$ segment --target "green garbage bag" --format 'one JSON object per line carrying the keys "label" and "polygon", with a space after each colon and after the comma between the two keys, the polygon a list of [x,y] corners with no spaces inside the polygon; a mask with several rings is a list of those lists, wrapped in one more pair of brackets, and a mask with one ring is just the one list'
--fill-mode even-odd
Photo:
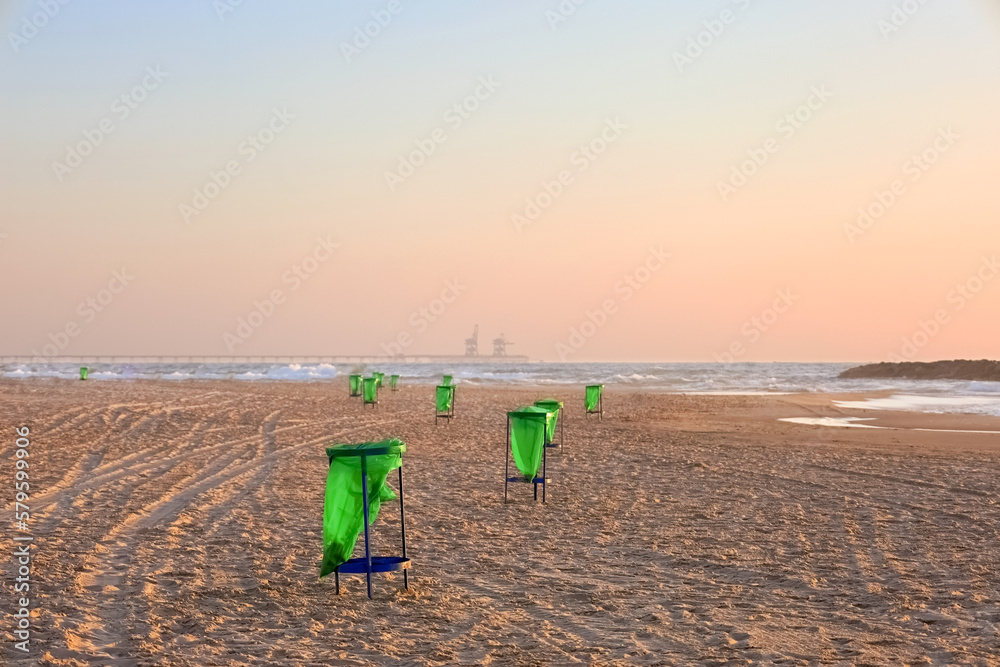
{"label": "green garbage bag", "polygon": [[323,543],[324,549],[320,577],[324,577],[333,572],[335,568],[350,559],[358,539],[364,530],[364,508],[361,477],[362,461],[361,456],[347,454],[363,450],[381,450],[385,453],[366,456],[369,523],[374,524],[377,519],[381,503],[396,499],[396,494],[386,482],[388,474],[401,466],[401,457],[406,448],[405,443],[397,439],[379,442],[350,445],[337,445],[326,450],[330,463],[325,495],[323,523]]}
{"label": "green garbage bag", "polygon": [[532,481],[537,475],[542,462],[547,424],[551,419],[551,413],[543,408],[529,406],[507,413],[510,420],[511,450],[516,466],[527,481]]}
{"label": "green garbage bag", "polygon": [[442,414],[449,413],[453,407],[455,386],[438,386],[436,389],[436,407],[438,414]]}
{"label": "green garbage bag", "polygon": [[377,401],[378,385],[376,378],[363,378],[363,401],[366,403],[373,403]]}
{"label": "green garbage bag", "polygon": [[372,376],[376,381],[379,388],[383,387],[384,381],[384,373],[378,372],[373,372]]}
{"label": "green garbage bag", "polygon": [[557,424],[559,418],[563,407],[563,403],[553,399],[546,399],[535,402],[535,406],[546,410],[552,413],[552,417],[548,422],[546,434],[546,440],[550,443],[554,441]]}
{"label": "green garbage bag", "polygon": [[349,376],[350,392],[350,396],[357,396],[361,395],[362,387],[362,375],[358,374],[352,374]]}
{"label": "green garbage bag", "polygon": [[591,385],[586,387],[586,394],[585,403],[587,412],[593,412],[597,411],[604,385]]}
{"label": "green garbage bag", "polygon": [[397,374],[395,374],[390,376],[390,387],[393,391],[397,388],[398,382],[400,376]]}
{"label": "green garbage bag", "polygon": [[82,380],[86,380],[88,375],[89,370],[88,367],[80,367],[80,379]]}
{"label": "green garbage bag", "polygon": [[445,386],[449,386],[452,384],[453,376],[451,375],[443,375],[443,380],[442,385]]}

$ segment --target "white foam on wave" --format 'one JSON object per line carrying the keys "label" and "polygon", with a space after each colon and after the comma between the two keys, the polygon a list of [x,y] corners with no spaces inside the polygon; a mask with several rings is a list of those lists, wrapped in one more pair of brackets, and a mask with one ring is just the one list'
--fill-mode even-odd
{"label": "white foam on wave", "polygon": [[912,411],[939,414],[952,413],[1000,416],[1000,397],[896,394],[889,397],[870,398],[860,401],[833,401],[836,406],[847,409]]}
{"label": "white foam on wave", "polygon": [[823,418],[785,418],[779,419],[779,421],[797,424],[833,427],[854,428],[881,429],[886,429],[887,427],[878,426],[856,423],[863,421],[869,421],[874,418],[852,418],[848,417],[844,418],[825,417]]}
{"label": "white foam on wave", "polygon": [[337,377],[338,373],[336,367],[330,364],[321,364],[313,366],[305,366],[298,364],[290,364],[288,366],[270,369],[265,376],[269,379],[280,380],[305,380],[328,379]]}
{"label": "white foam on wave", "polygon": [[985,434],[1000,435],[1000,431],[976,430],[954,429],[939,429],[917,428],[910,430],[918,431],[935,432],[958,433],[966,433]]}
{"label": "white foam on wave", "polygon": [[966,386],[966,390],[973,393],[1000,393],[1000,382],[993,382],[973,381]]}
{"label": "white foam on wave", "polygon": [[945,433],[982,434],[1000,435],[1000,431],[921,428],[909,429],[861,424],[856,422],[873,420],[875,418],[844,418],[827,417],[823,418],[782,418],[778,421],[798,424],[846,428],[858,428],[892,430],[906,430],[926,432]]}
{"label": "white foam on wave", "polygon": [[[322,364],[314,366],[306,366],[298,364],[291,364],[286,366],[268,368],[262,372],[251,370],[247,370],[241,373],[235,373],[231,375],[232,379],[248,381],[267,380],[296,381],[307,381],[333,379],[339,376],[338,370],[331,364]],[[220,376],[213,374],[199,375],[199,377],[209,376],[213,378]]]}
{"label": "white foam on wave", "polygon": [[68,379],[72,379],[79,376],[77,371],[72,372],[53,367],[48,367],[38,368],[21,365],[14,369],[8,370],[3,373],[3,377],[14,378],[47,377]]}
{"label": "white foam on wave", "polygon": [[89,372],[87,378],[89,380],[113,380],[122,379],[122,377],[118,374],[110,372],[97,371],[95,372]]}
{"label": "white foam on wave", "polygon": [[661,378],[655,375],[647,375],[636,373],[625,375],[620,374],[615,376],[613,381],[628,383],[644,382],[660,380]]}
{"label": "white foam on wave", "polygon": [[772,391],[762,390],[745,390],[741,391],[733,390],[719,390],[717,391],[688,391],[682,392],[686,395],[693,396],[777,396],[792,395],[793,392]]}

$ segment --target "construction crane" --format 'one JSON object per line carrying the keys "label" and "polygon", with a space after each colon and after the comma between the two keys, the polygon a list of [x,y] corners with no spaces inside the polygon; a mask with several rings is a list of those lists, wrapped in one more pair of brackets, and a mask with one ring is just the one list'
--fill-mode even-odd
{"label": "construction crane", "polygon": [[502,332],[499,337],[493,340],[493,356],[507,356],[506,347],[514,344],[507,340]]}
{"label": "construction crane", "polygon": [[465,346],[466,348],[465,353],[466,356],[478,356],[478,337],[479,325],[476,323],[472,337],[465,339]]}

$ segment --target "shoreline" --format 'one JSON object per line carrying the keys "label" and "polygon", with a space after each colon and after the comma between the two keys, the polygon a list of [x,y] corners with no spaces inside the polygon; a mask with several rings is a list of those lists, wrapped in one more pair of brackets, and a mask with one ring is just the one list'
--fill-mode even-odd
{"label": "shoreline", "polygon": [[[605,394],[634,395],[714,399],[739,398],[783,401],[789,403],[797,413],[806,410],[809,414],[789,414],[775,419],[802,417],[860,418],[873,420],[880,426],[899,429],[939,429],[955,431],[958,422],[971,422],[976,430],[994,431],[982,427],[994,424],[996,433],[1000,433],[1000,417],[972,412],[892,409],[836,406],[835,402],[859,402],[907,394],[899,389],[853,392],[831,391],[712,391],[678,391],[666,388],[646,387],[635,384],[605,384]],[[202,388],[217,385],[237,387],[295,387],[306,386],[346,395],[348,391],[346,375],[330,379],[291,380],[283,379],[212,379],[208,378],[154,379],[149,378],[89,379],[82,385],[79,379],[47,377],[15,378],[0,378],[0,393],[7,386],[23,384],[50,384],[58,386],[124,385],[178,387],[190,386]],[[543,395],[551,394],[560,400],[577,400],[582,404],[584,385],[565,383],[554,384],[510,383],[481,384],[457,379],[452,383],[461,390],[479,392],[534,392]],[[400,391],[431,390],[436,384],[432,382],[408,382],[402,377]],[[386,395],[390,392],[384,387],[381,394]]]}

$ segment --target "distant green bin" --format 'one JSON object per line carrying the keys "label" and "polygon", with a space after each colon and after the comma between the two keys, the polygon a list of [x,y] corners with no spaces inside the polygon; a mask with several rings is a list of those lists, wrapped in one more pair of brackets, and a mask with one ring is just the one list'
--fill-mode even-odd
{"label": "distant green bin", "polygon": [[603,394],[604,384],[592,385],[586,387],[585,403],[586,413],[589,417],[590,414],[598,414],[600,419],[603,420]]}
{"label": "distant green bin", "polygon": [[436,387],[435,396],[435,425],[439,419],[452,419],[455,415],[455,391],[456,387],[453,385],[441,385]]}
{"label": "distant green bin", "polygon": [[373,409],[378,403],[378,397],[379,385],[375,377],[365,378],[364,377],[362,390],[363,396],[363,406],[372,405]]}
{"label": "distant green bin", "polygon": [[[546,399],[535,402],[534,406],[548,410],[553,416],[547,426],[546,433],[546,446],[562,446],[564,439],[564,429],[562,426],[566,420],[560,420],[561,414],[563,407],[563,403],[553,399]],[[558,429],[559,433],[559,442],[555,443],[555,436]]]}

